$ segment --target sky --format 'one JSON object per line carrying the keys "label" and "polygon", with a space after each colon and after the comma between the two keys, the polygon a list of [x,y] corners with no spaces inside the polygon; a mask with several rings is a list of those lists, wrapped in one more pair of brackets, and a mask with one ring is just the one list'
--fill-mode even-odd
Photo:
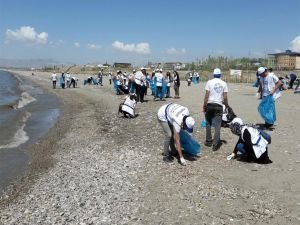
{"label": "sky", "polygon": [[148,62],[172,62],[176,61],[187,62],[205,59],[209,56],[244,57],[258,58],[270,53],[277,53],[289,49],[300,53],[300,0],[275,1],[271,0],[174,0],[154,0],[150,1],[136,0],[119,1],[110,0],[0,0],[0,58],[11,59],[50,59],[67,63],[78,63],[76,64],[127,62],[137,65],[144,64]]}

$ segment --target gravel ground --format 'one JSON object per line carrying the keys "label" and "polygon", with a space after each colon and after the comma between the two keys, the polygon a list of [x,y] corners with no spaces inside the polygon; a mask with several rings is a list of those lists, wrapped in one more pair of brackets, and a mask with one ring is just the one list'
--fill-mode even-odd
{"label": "gravel ground", "polygon": [[[151,95],[145,98],[150,101],[137,106],[138,117],[133,120],[124,119],[116,113],[121,96],[116,96],[106,79],[103,87],[80,86],[76,89],[50,90],[49,73],[37,73],[32,77],[30,72],[21,72],[22,76],[33,79],[47,90],[56,94],[63,100],[63,113],[55,127],[30,150],[32,161],[26,176],[7,190],[2,196],[0,218],[0,224],[154,224],[300,224],[300,195],[299,166],[300,160],[297,130],[299,126],[299,96],[286,91],[277,103],[278,123],[275,130],[271,132],[272,140],[269,155],[274,164],[266,165],[251,164],[235,161],[227,161],[226,156],[230,154],[234,146],[236,139],[228,129],[223,129],[220,136],[228,142],[217,153],[202,145],[202,157],[195,159],[190,159],[186,168],[175,162],[166,165],[162,160],[163,132],[156,120],[156,112],[164,102],[153,102]],[[248,85],[230,85],[229,101],[235,112],[247,122],[256,123],[262,122],[256,110],[258,101],[255,97],[256,90]],[[202,143],[205,139],[205,130],[199,126],[203,116],[201,110],[204,94],[204,84],[188,87],[183,82],[180,99],[167,99],[167,102],[176,102],[189,107],[196,120],[195,137]],[[84,75],[79,75],[80,80],[84,80]]]}

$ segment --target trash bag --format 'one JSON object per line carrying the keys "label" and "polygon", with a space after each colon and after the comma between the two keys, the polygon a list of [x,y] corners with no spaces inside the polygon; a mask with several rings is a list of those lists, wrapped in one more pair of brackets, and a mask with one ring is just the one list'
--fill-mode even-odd
{"label": "trash bag", "polygon": [[274,100],[273,96],[269,95],[270,96],[265,97],[261,102],[258,107],[258,111],[262,118],[269,124],[274,124],[274,123],[276,120],[275,100]]}
{"label": "trash bag", "polygon": [[[206,128],[206,121],[207,120],[203,119],[200,124],[200,126],[204,128],[205,126]],[[215,127],[215,120],[213,117],[212,122],[212,123],[211,127]]]}
{"label": "trash bag", "polygon": [[226,106],[225,111],[226,109],[227,115],[226,116],[228,121],[231,122],[236,116],[236,115],[233,110],[230,106]]}
{"label": "trash bag", "polygon": [[189,134],[185,131],[181,129],[180,134],[180,141],[181,145],[184,150],[184,152],[192,156],[197,156],[200,152],[200,144]]}

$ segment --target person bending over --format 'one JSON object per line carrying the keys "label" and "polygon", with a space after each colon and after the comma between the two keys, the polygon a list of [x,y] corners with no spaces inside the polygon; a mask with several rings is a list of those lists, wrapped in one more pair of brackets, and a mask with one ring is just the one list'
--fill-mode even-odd
{"label": "person bending over", "polygon": [[178,104],[170,103],[162,106],[159,108],[157,116],[158,116],[158,120],[162,127],[165,134],[164,149],[164,162],[172,162],[174,158],[172,155],[177,155],[178,152],[180,164],[186,166],[187,164],[182,153],[180,141],[180,135],[179,135],[181,128],[192,134],[195,121],[190,115],[188,108],[185,107]]}
{"label": "person bending over", "polygon": [[273,162],[269,159],[268,152],[268,146],[271,142],[271,136],[265,132],[249,126],[244,124],[241,119],[236,117],[232,122],[230,126],[231,132],[239,137],[239,139],[235,146],[233,153],[226,158],[229,160],[237,157],[237,152],[241,153],[241,158],[245,159],[245,161],[250,162],[255,162],[263,164],[268,164]]}

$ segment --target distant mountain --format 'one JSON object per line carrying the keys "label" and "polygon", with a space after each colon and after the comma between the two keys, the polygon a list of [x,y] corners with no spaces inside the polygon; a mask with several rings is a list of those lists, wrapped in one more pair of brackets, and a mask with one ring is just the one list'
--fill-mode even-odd
{"label": "distant mountain", "polygon": [[31,67],[37,68],[41,68],[47,66],[61,65],[64,64],[64,63],[50,59],[8,59],[0,58],[0,67],[5,67],[24,68],[33,68]]}

